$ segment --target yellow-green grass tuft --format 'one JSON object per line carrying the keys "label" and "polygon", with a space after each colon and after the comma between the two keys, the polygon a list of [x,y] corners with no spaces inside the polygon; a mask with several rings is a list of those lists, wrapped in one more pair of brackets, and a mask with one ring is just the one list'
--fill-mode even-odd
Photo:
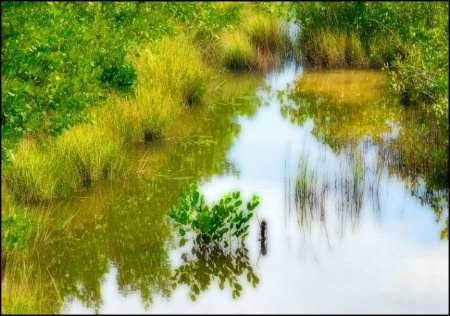
{"label": "yellow-green grass tuft", "polygon": [[250,38],[251,43],[258,49],[260,49],[266,52],[277,53],[284,53],[286,49],[286,41],[276,16],[267,14],[262,12],[258,12],[253,11],[247,13],[242,17],[245,22],[244,27]]}
{"label": "yellow-green grass tuft", "polygon": [[113,98],[110,106],[114,115],[114,125],[127,142],[134,142],[149,141],[163,137],[168,133],[174,121],[180,114],[184,105],[192,106],[204,103],[216,87],[217,81],[203,60],[201,54],[191,42],[183,35],[176,38],[163,40],[151,49],[143,50],[139,57],[131,56],[130,59],[135,67],[137,74],[137,79],[134,96],[127,98]]}
{"label": "yellow-green grass tuft", "polygon": [[346,51],[345,49],[347,65],[354,68],[367,68],[370,64],[365,50],[358,35],[351,32],[346,38]]}
{"label": "yellow-green grass tuft", "polygon": [[40,141],[30,138],[24,138],[19,145],[10,171],[4,175],[5,183],[17,202],[35,203],[68,196],[80,188],[89,186],[94,181],[104,178],[112,178],[116,173],[124,171],[126,165],[124,160],[125,154],[123,140],[106,125],[106,121],[104,117],[99,123],[93,124],[86,123],[76,126],[65,132],[61,136]]}
{"label": "yellow-green grass tuft", "polygon": [[56,195],[58,184],[55,178],[55,165],[51,162],[54,160],[52,151],[49,150],[48,147],[38,143],[37,140],[30,137],[23,138],[18,146],[17,151],[12,162],[12,167],[4,176],[5,185],[10,191],[16,201],[31,203],[35,203],[44,200],[50,199]]}
{"label": "yellow-green grass tuft", "polygon": [[322,30],[316,30],[312,32],[308,31],[304,31],[300,39],[304,54],[304,61],[307,66],[323,67],[330,68],[342,68],[347,66],[346,53],[346,35],[339,31],[333,31],[326,29]]}
{"label": "yellow-green grass tuft", "polygon": [[255,52],[249,37],[248,35],[241,30],[235,30],[222,32],[218,40],[219,50],[221,53],[221,64],[227,68],[235,70],[251,69]]}
{"label": "yellow-green grass tuft", "polygon": [[[103,178],[112,178],[126,169],[126,165],[125,160],[126,152],[123,139],[112,130],[108,125],[108,116],[110,115],[104,107],[97,111],[98,118],[95,124],[82,124],[77,126],[66,132],[60,137],[55,140],[54,146],[54,150],[60,161],[63,157],[72,178],[63,177],[69,188],[88,187],[91,183],[99,180]],[[68,190],[73,192],[73,189]]]}

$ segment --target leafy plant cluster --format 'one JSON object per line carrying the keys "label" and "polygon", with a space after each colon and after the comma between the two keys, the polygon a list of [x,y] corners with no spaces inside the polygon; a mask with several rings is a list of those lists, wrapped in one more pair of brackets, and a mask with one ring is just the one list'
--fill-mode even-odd
{"label": "leafy plant cluster", "polygon": [[259,203],[259,197],[254,195],[251,201],[248,202],[245,209],[240,208],[243,202],[240,198],[240,192],[236,191],[225,195],[219,202],[211,207],[206,206],[204,195],[199,193],[198,188],[196,184],[191,184],[181,193],[179,205],[171,208],[169,216],[173,221],[181,236],[185,236],[188,231],[195,235],[194,244],[205,246],[214,243],[227,247],[230,245],[233,238],[237,238],[243,243],[248,233],[249,222],[253,215],[253,211]]}
{"label": "leafy plant cluster", "polygon": [[197,32],[197,38],[203,37],[203,39],[216,39],[220,30],[236,25],[240,20],[243,7],[243,3],[237,3],[230,5],[223,5],[212,2],[168,2],[165,4],[168,14],[184,25],[186,30],[193,30]]}
{"label": "leafy plant cluster", "polygon": [[21,207],[14,210],[10,215],[6,216],[2,216],[1,225],[2,247],[2,254],[14,251],[22,252],[26,250],[28,247],[29,242],[32,236],[36,233],[37,227],[37,221],[29,216],[28,217],[27,209]]}
{"label": "leafy plant cluster", "polygon": [[176,27],[181,24],[187,27],[201,25],[211,37],[221,28],[235,23],[239,17],[239,6],[228,6],[222,10],[218,4],[209,2],[182,3],[170,2],[136,2],[2,2],[2,110],[1,114],[2,136],[2,161],[9,161],[16,145],[25,134],[42,134],[59,135],[64,130],[82,122],[90,120],[87,108],[105,99],[110,90],[126,94],[132,91],[136,76],[136,71],[126,57],[129,52],[139,53],[140,44],[152,44],[167,35],[173,35],[180,30]]}

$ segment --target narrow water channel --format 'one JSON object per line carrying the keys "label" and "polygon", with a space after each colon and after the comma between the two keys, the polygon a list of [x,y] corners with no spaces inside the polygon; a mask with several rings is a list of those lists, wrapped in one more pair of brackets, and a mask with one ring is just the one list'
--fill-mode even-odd
{"label": "narrow water channel", "polygon": [[[69,206],[92,220],[79,220],[70,241],[62,241],[44,260],[49,262],[64,305],[61,312],[73,314],[92,313],[159,313],[163,314],[228,313],[448,313],[449,276],[448,241],[439,238],[442,225],[431,206],[418,198],[427,185],[421,178],[414,184],[399,173],[393,172],[383,156],[387,150],[378,140],[394,139],[402,127],[399,106],[386,92],[387,79],[383,73],[368,71],[304,73],[301,67],[289,62],[285,67],[268,74],[257,89],[249,88],[244,96],[229,98],[210,112],[200,108],[190,119],[196,127],[189,138],[178,141],[163,141],[137,151],[138,176],[126,183],[111,184],[89,194]],[[196,182],[210,204],[232,191],[239,190],[245,202],[255,193],[260,197],[242,255],[231,257],[221,251],[206,262],[190,252],[190,242],[180,247],[180,237],[172,227],[167,216],[169,208],[176,203],[183,188],[190,182]],[[193,302],[191,287],[173,275],[181,269],[199,288]],[[304,80],[303,98],[289,98],[299,79]],[[267,242],[263,245],[259,238],[261,220],[267,221]],[[239,297],[234,298],[227,279],[233,279],[241,289]],[[236,87],[259,79],[236,75]],[[220,284],[226,265],[236,274],[227,276],[223,291]],[[317,107],[328,113],[322,117]],[[250,270],[257,277],[257,281],[249,275]],[[307,93],[314,91],[314,98]]]}

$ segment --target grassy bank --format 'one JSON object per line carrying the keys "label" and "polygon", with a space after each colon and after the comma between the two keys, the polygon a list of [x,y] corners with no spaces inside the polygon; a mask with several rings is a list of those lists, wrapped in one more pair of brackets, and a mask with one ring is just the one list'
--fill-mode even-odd
{"label": "grassy bank", "polygon": [[[210,105],[211,100],[222,93],[220,88],[225,76],[221,73],[230,70],[266,70],[282,60],[286,41],[275,18],[251,4],[227,3],[91,3],[55,3],[26,4],[24,3],[2,3],[2,81],[2,264],[2,280],[2,313],[55,313],[60,304],[56,298],[53,304],[43,303],[41,282],[48,276],[32,278],[35,270],[32,263],[40,256],[34,249],[33,244],[47,242],[64,230],[72,215],[59,223],[54,222],[56,210],[47,210],[47,203],[73,196],[76,192],[113,178],[125,178],[130,171],[132,147],[164,138],[179,128],[179,123],[194,107]],[[232,48],[245,42],[248,50],[242,66],[241,49]],[[241,23],[243,18],[255,21],[249,24]]]}
{"label": "grassy bank", "polygon": [[[130,87],[117,72],[111,73],[116,66],[104,72],[112,76],[112,81],[118,84],[113,90],[110,82],[105,89],[105,101],[97,100],[95,106],[85,107],[83,114],[75,114],[84,117],[80,122],[66,118],[68,126],[58,133],[40,126],[35,130],[27,128],[27,123],[18,127],[28,130],[20,138],[9,133],[16,121],[2,120],[5,141],[2,180],[17,203],[37,203],[69,196],[78,190],[104,178],[123,176],[127,171],[127,147],[161,138],[166,135],[182,112],[190,107],[205,104],[220,89],[220,69],[242,69],[267,70],[282,60],[286,53],[288,40],[284,34],[275,16],[258,10],[252,5],[218,4],[210,18],[221,19],[223,26],[214,30],[208,29],[203,22],[197,26],[190,21],[169,24],[178,35],[174,35],[129,48],[121,67],[129,74],[134,73],[135,79]],[[194,10],[201,8],[213,10],[210,5],[186,7],[179,5],[168,8],[182,16],[187,15],[194,20],[199,19]],[[3,117],[9,117],[10,112],[15,112],[21,104],[9,99],[10,104],[2,111]],[[233,12],[233,21],[236,25],[240,18],[249,22],[232,28],[230,17],[213,15],[222,12]],[[198,32],[210,34],[209,49],[204,49],[206,44],[197,42]],[[130,10],[136,14],[140,6],[130,7],[116,7],[125,11]],[[14,81],[14,74],[6,72],[6,84]],[[5,7],[10,14],[8,21],[12,19],[14,7]],[[47,113],[50,121],[62,113]],[[40,8],[44,12],[53,8],[49,6]],[[5,95],[12,94],[8,90],[1,93]],[[79,7],[70,7],[78,13]],[[62,109],[67,105],[60,100]],[[20,13],[23,7],[15,7]],[[237,15],[238,10],[242,10],[242,15]],[[16,142],[13,148],[7,147]],[[51,72],[50,77],[57,75]],[[68,79],[68,84],[74,84]],[[212,24],[217,21],[208,21]]]}

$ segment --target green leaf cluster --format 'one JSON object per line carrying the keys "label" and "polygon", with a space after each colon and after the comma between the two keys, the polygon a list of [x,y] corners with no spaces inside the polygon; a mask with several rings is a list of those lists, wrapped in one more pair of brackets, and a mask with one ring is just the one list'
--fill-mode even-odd
{"label": "green leaf cluster", "polygon": [[175,19],[182,24],[185,28],[187,30],[193,29],[197,33],[197,37],[203,37],[202,40],[205,40],[217,38],[220,30],[236,25],[240,20],[243,7],[243,3],[238,3],[223,5],[212,2],[167,2],[165,4],[167,12]]}
{"label": "green leaf cluster", "polygon": [[24,252],[28,248],[29,242],[32,237],[37,231],[37,221],[29,216],[28,212],[26,208],[19,207],[14,210],[10,215],[2,217],[1,224],[2,248],[2,253],[6,253],[16,251],[20,252]]}
{"label": "green leaf cluster", "polygon": [[190,184],[181,194],[179,204],[171,208],[169,216],[173,221],[181,236],[185,236],[186,232],[192,232],[195,236],[194,242],[198,245],[207,245],[213,242],[228,247],[231,243],[232,239],[235,238],[243,242],[248,234],[249,222],[253,215],[253,211],[259,203],[259,197],[254,195],[251,201],[247,203],[246,208],[241,208],[242,202],[239,191],[235,191],[230,194],[226,194],[219,202],[210,207],[206,205],[204,195],[201,195],[196,184]]}

